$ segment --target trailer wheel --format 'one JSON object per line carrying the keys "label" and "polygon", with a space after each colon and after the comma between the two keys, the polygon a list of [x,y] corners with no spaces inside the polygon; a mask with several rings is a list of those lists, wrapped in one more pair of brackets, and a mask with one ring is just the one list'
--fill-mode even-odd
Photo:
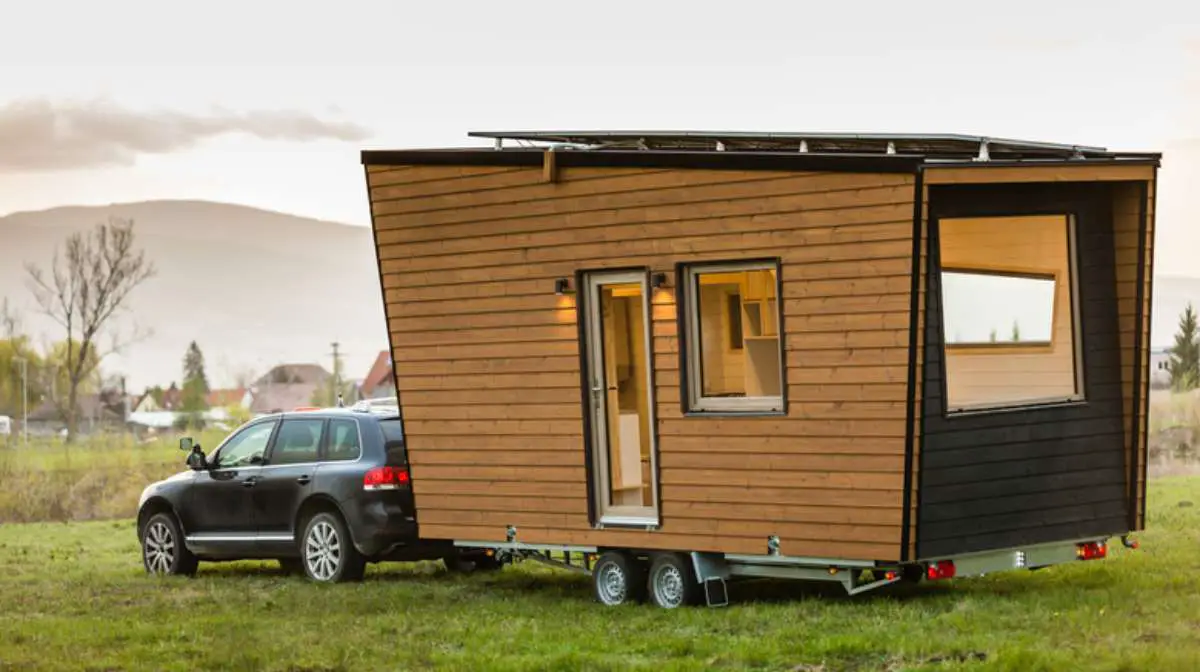
{"label": "trailer wheel", "polygon": [[676,608],[681,606],[698,604],[703,600],[702,588],[697,580],[689,556],[678,553],[664,553],[654,555],[649,574],[648,589],[651,600],[658,606],[664,608]]}
{"label": "trailer wheel", "polygon": [[646,572],[643,564],[631,555],[615,551],[609,551],[602,554],[593,566],[592,575],[594,597],[601,603],[607,606],[614,606],[630,602],[639,602],[645,600],[646,586]]}

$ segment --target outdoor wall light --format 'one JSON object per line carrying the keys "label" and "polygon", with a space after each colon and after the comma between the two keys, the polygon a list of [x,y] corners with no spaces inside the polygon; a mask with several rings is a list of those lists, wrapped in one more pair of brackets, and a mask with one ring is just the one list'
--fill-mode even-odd
{"label": "outdoor wall light", "polygon": [[570,279],[563,277],[565,278],[559,278],[555,280],[555,293],[558,295],[563,295],[571,293],[570,284]]}
{"label": "outdoor wall light", "polygon": [[667,275],[664,273],[656,273],[651,276],[651,284],[653,289],[664,289],[667,285]]}

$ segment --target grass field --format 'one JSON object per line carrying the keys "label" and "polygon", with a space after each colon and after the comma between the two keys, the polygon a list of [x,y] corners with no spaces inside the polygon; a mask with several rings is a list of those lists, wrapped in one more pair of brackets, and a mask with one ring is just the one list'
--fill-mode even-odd
{"label": "grass field", "polygon": [[[33,439],[27,446],[17,439],[7,439],[0,447],[0,522],[75,521],[134,517],[137,499],[145,485],[183,469],[186,455],[178,450],[177,436],[173,435],[154,442],[136,443],[129,435],[91,437],[74,445],[67,445],[56,439]],[[224,436],[223,432],[201,432],[194,437],[210,452]]]}
{"label": "grass field", "polygon": [[219,669],[314,670],[416,669],[610,669],[919,670],[1194,670],[1200,668],[1200,509],[1188,505],[1200,498],[1200,478],[1188,477],[1153,481],[1148,524],[1140,550],[1114,549],[1112,558],[1050,569],[895,588],[847,599],[836,590],[773,582],[736,585],[730,608],[663,611],[648,607],[607,609],[592,603],[586,578],[525,563],[493,575],[449,576],[435,563],[375,566],[361,585],[319,586],[278,573],[270,562],[203,565],[194,579],[155,579],[142,574],[132,521],[3,525],[0,529],[0,669],[169,670]]}

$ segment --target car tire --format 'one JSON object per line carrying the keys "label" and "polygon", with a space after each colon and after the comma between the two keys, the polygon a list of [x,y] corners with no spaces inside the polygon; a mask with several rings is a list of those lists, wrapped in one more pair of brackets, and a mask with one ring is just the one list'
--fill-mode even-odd
{"label": "car tire", "polygon": [[695,575],[690,558],[686,554],[676,553],[660,553],[653,557],[648,577],[647,588],[650,600],[657,606],[668,609],[698,604],[703,601],[703,590]]}
{"label": "car tire", "polygon": [[311,580],[323,583],[335,583],[361,580],[365,572],[366,560],[355,547],[345,524],[339,516],[330,512],[318,512],[306,521],[300,542],[301,564],[306,575]]}
{"label": "car tire", "polygon": [[647,573],[644,563],[626,553],[609,551],[602,554],[595,563],[592,570],[593,596],[597,601],[606,606],[616,606],[627,603],[644,601],[647,593]]}
{"label": "car tire", "polygon": [[154,515],[146,522],[141,531],[141,541],[143,565],[147,573],[155,575],[177,575],[190,576],[195,574],[198,566],[198,558],[186,548],[181,528],[174,516],[166,512],[161,512]]}

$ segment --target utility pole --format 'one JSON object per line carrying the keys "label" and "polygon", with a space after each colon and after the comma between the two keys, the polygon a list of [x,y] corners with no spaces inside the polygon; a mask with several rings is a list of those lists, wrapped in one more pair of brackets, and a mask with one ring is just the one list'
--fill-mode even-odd
{"label": "utility pole", "polygon": [[22,377],[22,435],[23,441],[27,446],[28,442],[27,424],[28,414],[27,408],[28,404],[27,385],[27,358],[18,356],[13,359],[21,365]]}
{"label": "utility pole", "polygon": [[342,397],[341,368],[339,356],[339,342],[335,341],[331,343],[332,350],[333,364],[332,383],[333,399],[336,406],[341,407],[343,403]]}

